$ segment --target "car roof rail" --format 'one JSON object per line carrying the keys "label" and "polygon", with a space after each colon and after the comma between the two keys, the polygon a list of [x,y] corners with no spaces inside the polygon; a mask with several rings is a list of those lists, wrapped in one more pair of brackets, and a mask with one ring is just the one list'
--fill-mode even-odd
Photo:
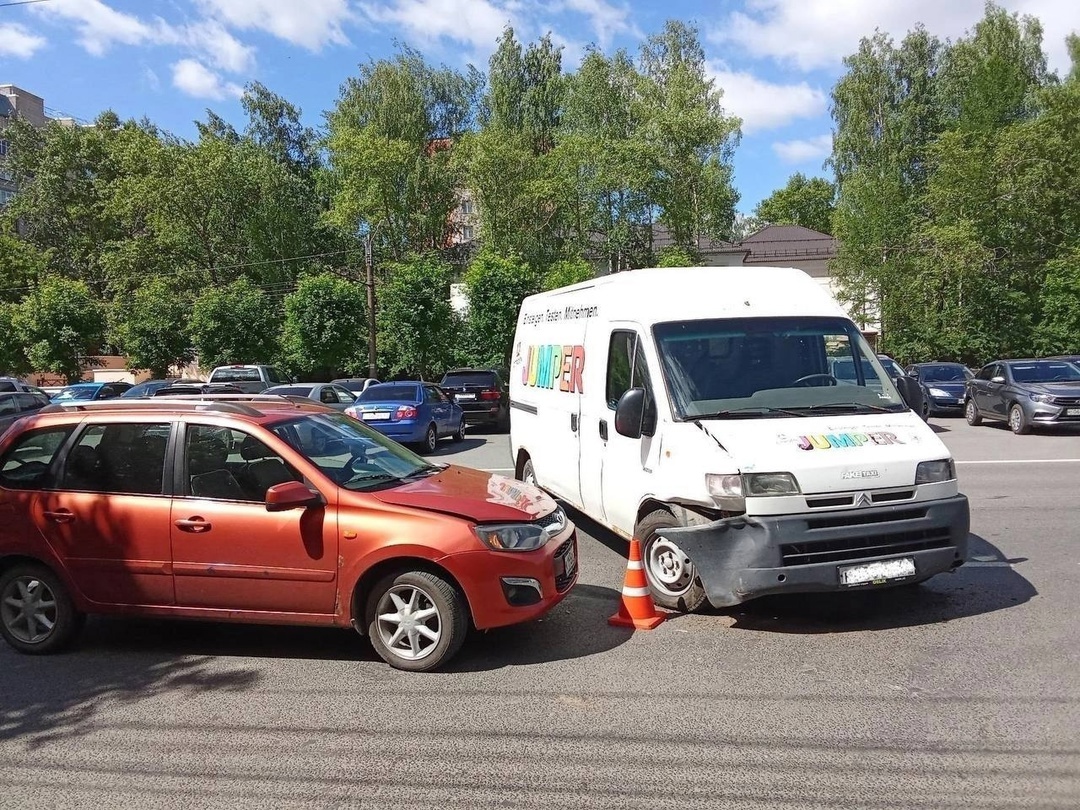
{"label": "car roof rail", "polygon": [[168,410],[214,411],[254,416],[261,416],[262,412],[242,403],[214,402],[207,402],[198,397],[153,397],[155,398],[123,400],[119,398],[97,401],[61,403],[53,403],[43,409],[38,413],[58,413],[74,411],[83,411]]}

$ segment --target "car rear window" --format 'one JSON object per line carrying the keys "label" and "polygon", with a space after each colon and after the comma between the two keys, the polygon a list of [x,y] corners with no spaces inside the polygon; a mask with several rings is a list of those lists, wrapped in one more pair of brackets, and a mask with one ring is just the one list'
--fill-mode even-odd
{"label": "car rear window", "polygon": [[381,384],[370,387],[358,395],[358,401],[362,402],[381,401],[396,401],[415,402],[419,401],[418,392],[418,386],[413,384]]}
{"label": "car rear window", "polygon": [[225,369],[219,369],[214,371],[211,378],[211,382],[257,382],[261,381],[260,373],[258,368],[227,368]]}
{"label": "car rear window", "polygon": [[473,387],[477,386],[490,387],[495,387],[498,385],[496,375],[492,372],[455,372],[446,374],[443,379],[441,385],[452,387]]}
{"label": "car rear window", "polygon": [[14,392],[18,390],[15,384],[9,381],[0,381],[0,392]]}

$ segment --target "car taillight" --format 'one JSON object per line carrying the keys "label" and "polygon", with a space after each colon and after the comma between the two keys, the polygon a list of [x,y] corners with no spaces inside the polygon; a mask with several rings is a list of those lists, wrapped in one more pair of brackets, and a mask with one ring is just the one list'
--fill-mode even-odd
{"label": "car taillight", "polygon": [[343,410],[345,414],[351,416],[355,418],[358,417],[359,412],[359,408],[355,406],[350,406]]}
{"label": "car taillight", "polygon": [[480,400],[484,400],[488,401],[500,399],[500,392],[496,390],[488,390],[486,391],[482,391],[479,395]]}
{"label": "car taillight", "polygon": [[412,419],[417,417],[418,413],[417,408],[413,406],[398,406],[396,413],[396,419]]}

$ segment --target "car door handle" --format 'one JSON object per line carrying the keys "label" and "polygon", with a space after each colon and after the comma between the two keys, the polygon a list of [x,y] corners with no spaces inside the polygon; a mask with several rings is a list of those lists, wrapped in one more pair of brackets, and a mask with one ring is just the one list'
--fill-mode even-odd
{"label": "car door handle", "polygon": [[572,413],[570,416],[570,424],[572,432],[577,432],[578,428],[579,420],[578,414]]}
{"label": "car door handle", "polygon": [[606,420],[602,419],[599,422],[599,433],[601,438],[606,441],[608,438],[608,424]]}
{"label": "car door handle", "polygon": [[175,525],[183,531],[194,533],[200,533],[208,531],[212,528],[212,524],[200,517],[196,516],[189,519],[180,519],[175,521]]}
{"label": "car door handle", "polygon": [[45,518],[57,523],[69,523],[75,521],[75,515],[69,510],[63,509],[52,511],[46,511],[43,513]]}

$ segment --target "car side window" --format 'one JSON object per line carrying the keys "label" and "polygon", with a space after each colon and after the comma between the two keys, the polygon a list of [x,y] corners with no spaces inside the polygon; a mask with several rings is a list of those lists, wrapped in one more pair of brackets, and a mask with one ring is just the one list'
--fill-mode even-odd
{"label": "car side window", "polygon": [[268,382],[275,384],[283,383],[281,376],[277,369],[273,367],[267,367],[266,372]]}
{"label": "car side window", "polygon": [[163,485],[166,454],[171,427],[168,422],[155,423],[112,423],[87,426],[66,458],[59,488],[67,490],[128,494],[160,495],[164,492]]}
{"label": "car side window", "polygon": [[15,415],[18,410],[15,395],[8,395],[0,397],[0,416]]}
{"label": "car side window", "polygon": [[263,502],[270,486],[291,481],[302,481],[303,477],[277,453],[256,437],[238,430],[209,425],[188,424],[184,446],[184,494],[191,497],[235,501]]}
{"label": "car side window", "polygon": [[320,401],[325,404],[337,404],[339,400],[334,390],[329,387],[325,387],[320,390]]}
{"label": "car side window", "polygon": [[21,393],[16,395],[17,406],[19,411],[24,412],[40,408],[47,404],[47,399],[35,394],[25,393]]}
{"label": "car side window", "polygon": [[435,404],[439,401],[436,392],[429,386],[423,386],[424,398],[424,402],[428,404]]}
{"label": "car side window", "polygon": [[651,398],[651,382],[644,356],[640,353],[638,336],[634,331],[618,330],[612,333],[609,348],[606,388],[606,397],[609,408],[615,409],[623,393],[634,387],[643,387],[647,395]]}
{"label": "car side window", "polygon": [[73,430],[72,425],[29,431],[21,435],[0,459],[0,486],[8,489],[31,490],[51,488],[52,482],[51,468],[60,450]]}
{"label": "car side window", "polygon": [[336,395],[338,402],[342,404],[353,404],[356,400],[355,395],[351,392],[344,388],[338,387],[335,386],[332,390]]}
{"label": "car side window", "polygon": [[993,369],[993,365],[987,365],[982,368],[978,373],[975,378],[982,381],[987,381],[991,378]]}

